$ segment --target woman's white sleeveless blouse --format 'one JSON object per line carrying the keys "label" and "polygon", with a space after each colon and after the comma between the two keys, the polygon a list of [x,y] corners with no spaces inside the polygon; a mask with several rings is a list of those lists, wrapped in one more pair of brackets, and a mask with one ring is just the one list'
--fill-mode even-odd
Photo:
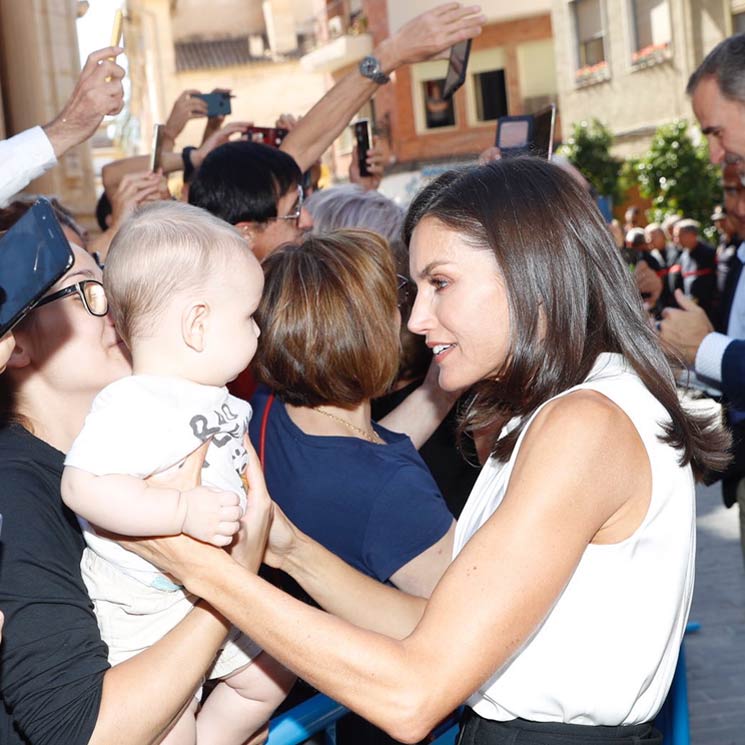
{"label": "woman's white sleeveless blouse", "polygon": [[[695,534],[694,483],[691,468],[678,466],[679,453],[659,441],[660,423],[669,421],[669,416],[620,355],[601,353],[586,381],[570,390],[595,389],[618,405],[633,422],[647,450],[652,471],[652,494],[649,510],[640,527],[628,539],[613,545],[589,545],[569,582],[546,619],[515,656],[469,699],[468,704],[482,717],[503,721],[520,717],[528,720],[603,725],[637,724],[653,719],[662,705],[672,679],[689,610],[694,578]],[[456,527],[454,557],[498,507],[505,493],[526,427],[506,465],[489,460],[482,470]]]}

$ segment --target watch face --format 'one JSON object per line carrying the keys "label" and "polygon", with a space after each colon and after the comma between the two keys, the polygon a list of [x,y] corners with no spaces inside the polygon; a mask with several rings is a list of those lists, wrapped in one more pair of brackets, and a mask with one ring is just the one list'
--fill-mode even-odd
{"label": "watch face", "polygon": [[369,76],[375,73],[377,69],[378,64],[376,59],[369,56],[364,58],[361,63],[361,68],[364,74]]}

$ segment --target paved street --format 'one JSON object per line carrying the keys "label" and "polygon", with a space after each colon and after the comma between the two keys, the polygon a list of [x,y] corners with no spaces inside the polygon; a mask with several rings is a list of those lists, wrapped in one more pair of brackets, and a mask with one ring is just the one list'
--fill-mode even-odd
{"label": "paved street", "polygon": [[690,620],[701,622],[701,631],[687,636],[686,644],[692,745],[745,745],[745,572],[740,551],[737,507],[726,511],[721,500],[719,484],[711,487],[699,487],[697,495],[698,519],[698,541],[696,583]]}

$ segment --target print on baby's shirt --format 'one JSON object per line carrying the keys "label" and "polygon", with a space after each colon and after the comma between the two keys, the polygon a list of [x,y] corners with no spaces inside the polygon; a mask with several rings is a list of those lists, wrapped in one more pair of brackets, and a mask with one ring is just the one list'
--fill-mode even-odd
{"label": "print on baby's shirt", "polygon": [[[245,417],[242,422],[238,415],[231,410],[228,402],[222,404],[221,408],[206,415],[202,413],[193,416],[190,420],[190,427],[195,437],[202,443],[211,440],[211,444],[221,448],[237,441],[238,445],[232,453],[234,471],[246,486],[245,475],[248,459],[246,450],[242,443],[242,437],[248,430],[249,420]],[[209,463],[205,457],[203,468],[209,468]]]}

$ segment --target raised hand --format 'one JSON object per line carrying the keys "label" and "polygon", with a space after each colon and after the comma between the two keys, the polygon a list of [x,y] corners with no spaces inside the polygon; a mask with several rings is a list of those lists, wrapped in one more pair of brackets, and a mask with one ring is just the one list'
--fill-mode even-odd
{"label": "raised hand", "polygon": [[197,96],[201,92],[193,88],[182,92],[175,101],[164,128],[164,135],[171,146],[163,149],[171,150],[174,142],[179,135],[183,130],[189,120],[196,118],[207,116],[207,103]]}
{"label": "raised hand", "polygon": [[358,158],[358,148],[356,144],[353,149],[349,170],[349,178],[352,183],[357,183],[367,191],[377,189],[381,182],[384,174],[384,155],[382,149],[376,140],[373,146],[367,152],[366,160],[370,176],[363,176],[360,174]]}
{"label": "raised hand", "polygon": [[230,138],[237,134],[244,134],[248,128],[252,126],[252,122],[231,122],[220,129],[212,133],[203,143],[199,148],[191,152],[191,161],[194,168],[198,168],[210,152],[230,140]]}
{"label": "raised hand", "polygon": [[388,72],[402,65],[426,60],[441,53],[456,43],[480,35],[482,26],[486,21],[486,16],[482,14],[480,6],[476,5],[464,6],[456,2],[441,5],[414,18],[403,26],[392,36],[381,44],[381,61],[384,71]]}
{"label": "raised hand", "polygon": [[115,192],[111,198],[112,210],[111,227],[118,228],[121,224],[136,208],[140,204],[146,201],[163,198],[163,177],[161,173],[154,173],[150,171],[142,171],[134,173],[126,174],[121,180]]}
{"label": "raised hand", "polygon": [[118,114],[124,106],[122,80],[125,73],[124,69],[112,60],[124,50],[120,47],[108,47],[91,53],[82,70],[71,96],[58,116],[44,128],[58,158],[72,147],[91,137],[100,124],[104,116]]}

